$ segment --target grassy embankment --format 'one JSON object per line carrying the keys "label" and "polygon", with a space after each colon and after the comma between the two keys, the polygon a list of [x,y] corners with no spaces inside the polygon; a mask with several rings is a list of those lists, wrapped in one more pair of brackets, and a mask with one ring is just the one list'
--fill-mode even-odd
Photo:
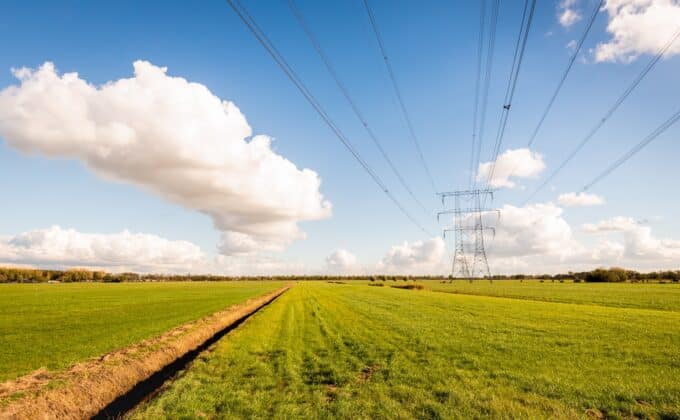
{"label": "grassy embankment", "polygon": [[52,370],[62,369],[78,361],[124,347],[159,334],[173,327],[202,317],[282,286],[283,282],[184,282],[180,283],[58,284],[0,284],[0,377],[0,381],[14,378],[42,367]]}
{"label": "grassy embankment", "polygon": [[[195,416],[257,418],[412,418],[535,417],[641,416],[677,418],[680,412],[680,313],[675,311],[612,307],[595,304],[572,304],[373,287],[302,282],[223,339],[165,391],[135,414],[140,418]],[[592,288],[592,301],[601,301],[603,292],[598,286],[580,284],[581,290]],[[637,284],[636,294],[650,286]]]}

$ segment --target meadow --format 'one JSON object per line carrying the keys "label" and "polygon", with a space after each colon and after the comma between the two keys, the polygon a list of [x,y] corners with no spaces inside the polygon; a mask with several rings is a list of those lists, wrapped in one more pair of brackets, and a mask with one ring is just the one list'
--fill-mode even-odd
{"label": "meadow", "polygon": [[232,305],[263,294],[281,286],[284,282],[192,282],[136,283],[0,284],[0,377],[0,381],[8,380],[41,368],[53,370],[63,369],[78,361],[130,345],[159,334],[178,325],[203,317]]}
{"label": "meadow", "polygon": [[[475,281],[455,280],[451,282],[431,281],[419,282],[432,290],[451,293],[492,296],[543,301],[582,304],[590,304],[615,307],[680,311],[680,285],[676,284],[644,283],[582,283],[551,281],[526,280],[522,281],[513,280],[489,281]],[[386,282],[387,286],[394,282]]]}
{"label": "meadow", "polygon": [[[522,299],[367,286],[368,281],[345,284],[301,282],[222,339],[156,397],[132,414],[137,418],[179,417],[262,418],[451,418],[507,417],[544,418],[633,417],[680,418],[680,317],[677,285],[611,285],[612,289],[590,284],[574,284],[559,290],[556,285],[535,283],[546,291],[512,292]],[[495,282],[483,288],[520,288]],[[579,287],[580,295],[561,292],[571,287]],[[668,297],[660,300],[652,296],[669,292]],[[568,303],[549,301],[558,299],[576,302]],[[642,295],[641,303],[631,300]]]}

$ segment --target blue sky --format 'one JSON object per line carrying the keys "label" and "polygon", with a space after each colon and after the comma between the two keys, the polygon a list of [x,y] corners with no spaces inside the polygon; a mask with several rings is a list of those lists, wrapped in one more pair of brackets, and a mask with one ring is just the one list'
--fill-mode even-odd
{"label": "blue sky", "polygon": [[[60,72],[77,72],[80,78],[96,85],[132,76],[134,60],[145,60],[168,69],[166,74],[204,85],[216,96],[238,106],[255,133],[273,137],[273,150],[298,166],[316,171],[322,182],[320,191],[333,205],[332,217],[299,223],[306,236],[269,255],[290,272],[289,263],[304,264],[304,270],[323,270],[327,258],[340,248],[356,256],[353,270],[438,270],[441,260],[419,259],[421,249],[413,244],[432,240],[412,225],[377,188],[257,42],[225,2],[32,2],[6,1],[0,18],[0,35],[8,41],[0,58],[0,89],[19,83],[9,69],[22,67],[35,68],[50,60]],[[457,189],[468,184],[479,6],[477,2],[398,2],[374,0],[371,4],[422,147],[439,189]],[[77,159],[24,154],[0,139],[0,195],[6,198],[0,212],[0,235],[7,238],[54,225],[84,233],[113,234],[127,230],[195,244],[210,258],[217,254],[220,233],[208,216],[129,183],[104,179]],[[298,0],[298,6],[370,124],[421,200],[434,210],[438,204],[409,139],[361,0],[326,2]],[[604,206],[562,208],[560,218],[568,223],[573,233],[567,240],[577,240],[587,247],[599,240],[580,235],[581,226],[619,217],[647,222],[632,229],[650,229],[656,241],[670,241],[669,249],[642,262],[630,257],[629,249],[614,260],[575,261],[575,267],[606,264],[646,267],[666,265],[680,236],[680,228],[674,219],[678,209],[677,186],[680,126],[675,126],[591,191],[605,198]],[[610,42],[615,34],[606,29],[618,9],[612,0],[610,9],[601,11],[578,59],[532,150],[542,155],[546,168],[534,178],[516,179],[521,187],[499,190],[493,206],[518,206],[588,131],[652,57],[640,44],[637,58],[598,62],[594,52],[598,44]],[[576,192],[602,169],[644,137],[678,109],[680,58],[675,52],[662,60],[573,162],[533,202],[555,202],[560,193]],[[524,147],[569,58],[568,42],[579,37],[595,2],[584,0],[573,2],[538,2],[502,151]],[[242,2],[363,156],[410,211],[433,232],[438,229],[432,215],[420,211],[399,184],[363,130],[283,1]],[[500,10],[482,161],[489,161],[522,12],[520,2],[503,1]],[[558,20],[566,5],[586,17],[565,28]],[[497,271],[559,269],[561,264],[534,266],[531,259],[528,266],[498,265]],[[629,247],[638,234],[620,226],[611,239]],[[33,263],[14,255],[3,259],[9,263]]]}

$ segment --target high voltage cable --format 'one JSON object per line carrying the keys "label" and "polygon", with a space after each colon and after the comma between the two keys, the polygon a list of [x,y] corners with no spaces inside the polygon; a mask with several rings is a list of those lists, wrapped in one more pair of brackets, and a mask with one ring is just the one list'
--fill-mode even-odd
{"label": "high voltage cable", "polygon": [[680,119],[680,110],[679,110],[640,142],[618,159],[615,162],[582,188],[582,193],[604,178],[636,154]]}
{"label": "high voltage cable", "polygon": [[248,28],[257,40],[265,49],[270,55],[281,69],[315,110],[336,136],[371,177],[378,186],[408,219],[423,232],[431,236],[435,236],[421,225],[403,206],[391,193],[380,178],[370,167],[359,154],[337,125],[332,120],[315,98],[298,77],[266,35],[257,24],[254,19],[240,3],[236,0],[226,0],[229,5]]}
{"label": "high voltage cable", "polygon": [[595,125],[591,130],[581,141],[576,147],[546,180],[538,186],[522,204],[523,206],[529,201],[553,179],[574,157],[597,132],[633,91],[650,71],[653,69],[656,64],[680,35],[680,29],[678,29],[670,39],[658,52],[644,68],[616,101],[603,117]]}
{"label": "high voltage cable", "polygon": [[475,86],[475,94],[473,110],[472,129],[472,142],[469,171],[470,177],[469,188],[471,189],[475,178],[474,163],[475,157],[478,114],[482,65],[482,59],[486,9],[486,0],[481,0],[480,3],[481,6],[480,11],[479,30],[477,50],[476,75]]}
{"label": "high voltage cable", "polygon": [[[536,5],[536,0],[526,0],[522,20],[522,24],[516,44],[511,73],[506,92],[501,118],[498,129],[492,159],[492,166],[487,181],[487,187],[491,184],[495,171],[497,159],[503,139],[510,111],[519,73],[523,59]],[[527,18],[527,7],[529,10]]]}
{"label": "high voltage cable", "polygon": [[365,129],[367,133],[382,155],[396,176],[402,186],[419,206],[427,213],[431,213],[416,196],[405,180],[401,173],[391,159],[373,131],[368,124],[363,114],[358,107],[344,84],[338,75],[330,60],[323,50],[318,40],[307,24],[304,18],[297,7],[294,0],[288,0],[288,5],[299,24],[309,39],[317,53],[322,60],[326,68],[352,109],[354,113]]}
{"label": "high voltage cable", "polygon": [[494,0],[492,5],[490,21],[489,39],[488,41],[486,58],[484,83],[482,93],[482,99],[481,112],[479,122],[479,132],[476,150],[474,159],[473,174],[476,174],[478,170],[484,135],[485,126],[491,76],[493,64],[493,54],[495,47],[496,32],[498,15],[500,0]]}
{"label": "high voltage cable", "polygon": [[593,10],[593,11],[586,27],[576,47],[560,80],[549,102],[531,136],[527,144],[527,148],[531,147],[536,138],[538,133],[553,105],[579,53],[586,38],[589,33],[598,14],[605,0],[600,0]]}
{"label": "high voltage cable", "polygon": [[[511,69],[511,73],[506,90],[502,114],[497,133],[496,140],[492,157],[492,167],[486,182],[487,189],[489,187],[495,173],[497,159],[503,139],[506,126],[515,91],[519,73],[523,59],[536,5],[536,0],[531,0],[531,4],[529,7],[529,0],[525,0],[521,25],[517,40]],[[501,220],[499,220],[496,229],[500,229]],[[527,18],[527,9],[529,9],[529,13]],[[486,196],[484,202],[486,201]]]}
{"label": "high voltage cable", "polygon": [[410,117],[406,107],[397,82],[396,77],[389,59],[373,13],[367,0],[363,0],[372,28],[375,34],[378,45],[390,79],[398,101],[402,115],[407,125],[408,131],[417,151],[420,160],[430,182],[432,188],[436,193],[437,189],[434,180],[425,159],[421,149],[420,142],[416,134]]}
{"label": "high voltage cable", "polygon": [[[531,147],[535,140],[539,131],[542,126],[566,80],[581,49],[586,38],[590,31],[602,5],[605,0],[600,0],[594,9],[586,26],[584,31],[581,36],[569,60],[566,68],[542,115],[529,140],[526,147],[527,149]],[[508,178],[513,176],[518,166],[516,163],[508,174]]]}

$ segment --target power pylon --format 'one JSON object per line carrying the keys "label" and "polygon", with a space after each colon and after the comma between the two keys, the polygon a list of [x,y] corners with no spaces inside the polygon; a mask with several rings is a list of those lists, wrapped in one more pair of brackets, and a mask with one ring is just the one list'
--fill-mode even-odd
{"label": "power pylon", "polygon": [[[454,231],[455,239],[454,254],[452,262],[451,273],[452,277],[470,278],[471,273],[465,246],[469,242],[468,235],[468,231],[465,229],[464,220],[470,209],[462,209],[460,205],[460,195],[453,195],[455,204],[454,210],[444,210],[437,213],[438,222],[442,214],[453,214],[454,220],[454,225],[453,229],[445,228],[443,232],[444,239],[446,239],[446,233],[450,231]],[[442,194],[442,205],[445,206],[445,196]]]}
{"label": "power pylon", "polygon": [[[442,230],[445,239],[448,232],[454,232],[455,238],[454,256],[452,262],[452,278],[490,278],[491,274],[489,267],[485,248],[484,233],[490,231],[495,235],[495,228],[484,226],[483,214],[491,212],[500,212],[496,210],[483,208],[482,202],[486,202],[487,195],[493,198],[493,191],[489,189],[474,189],[472,190],[462,190],[439,193],[442,201],[443,210],[437,213],[438,221],[443,214],[454,214],[454,227],[446,227]],[[446,200],[449,196],[454,198],[454,209],[446,209]],[[471,259],[468,254],[471,247],[474,251]],[[464,207],[460,202],[466,202],[468,206]]]}

